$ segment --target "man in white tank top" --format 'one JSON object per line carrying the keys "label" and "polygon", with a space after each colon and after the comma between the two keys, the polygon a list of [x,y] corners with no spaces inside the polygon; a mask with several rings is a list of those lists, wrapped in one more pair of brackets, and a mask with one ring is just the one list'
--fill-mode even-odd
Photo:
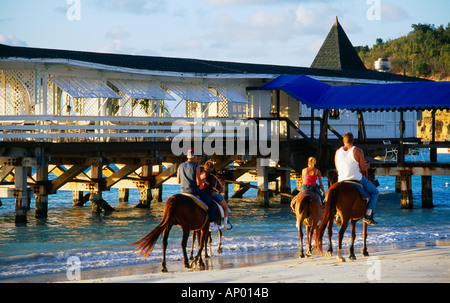
{"label": "man in white tank top", "polygon": [[352,133],[348,132],[344,134],[343,140],[344,146],[337,150],[335,157],[335,165],[338,172],[338,182],[349,180],[357,181],[361,183],[370,196],[366,214],[363,219],[363,221],[369,224],[376,225],[377,223],[373,218],[373,210],[375,209],[379,193],[375,185],[362,174],[368,171],[369,165],[365,160],[363,151],[359,148],[353,145],[354,139]]}

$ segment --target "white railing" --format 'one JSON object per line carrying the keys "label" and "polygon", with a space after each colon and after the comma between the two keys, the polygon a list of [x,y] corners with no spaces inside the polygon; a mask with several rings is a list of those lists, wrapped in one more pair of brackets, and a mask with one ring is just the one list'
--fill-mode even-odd
{"label": "white railing", "polygon": [[170,140],[175,137],[202,137],[214,135],[213,127],[218,126],[223,127],[223,132],[217,135],[221,137],[236,137],[234,129],[227,129],[224,125],[236,127],[244,120],[236,121],[224,118],[205,119],[158,117],[124,117],[102,116],[51,116],[30,115],[28,116],[0,116],[0,141],[32,141],[55,142],[85,142],[158,141]]}

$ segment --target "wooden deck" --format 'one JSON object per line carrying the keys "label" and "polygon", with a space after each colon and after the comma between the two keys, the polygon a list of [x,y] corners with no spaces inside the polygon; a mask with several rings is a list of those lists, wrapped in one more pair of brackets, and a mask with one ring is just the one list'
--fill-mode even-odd
{"label": "wooden deck", "polygon": [[[202,155],[201,162],[211,159],[216,163],[216,169],[222,170],[225,182],[235,184],[234,197],[240,197],[248,188],[256,187],[248,182],[256,179],[259,199],[267,206],[270,194],[281,194],[283,203],[289,203],[291,195],[290,180],[292,176],[298,177],[309,156],[315,156],[321,160],[320,164],[324,174],[330,169],[334,169],[334,151],[343,144],[338,140],[327,140],[322,131],[332,131],[326,123],[322,127],[321,140],[310,139],[287,118],[266,118],[265,125],[277,125],[276,129],[285,128],[285,134],[272,139],[273,130],[261,128],[264,118],[252,120],[209,119],[199,120],[187,118],[103,117],[47,116],[0,116],[0,197],[14,198],[16,205],[16,222],[26,222],[27,209],[32,195],[36,196],[36,217],[47,217],[48,196],[64,190],[73,192],[74,205],[84,204],[89,199],[92,203],[93,211],[111,210],[102,198],[102,193],[114,187],[119,188],[123,200],[128,189],[140,189],[140,199],[138,207],[150,207],[151,201],[161,199],[162,185],[175,175],[178,165],[185,160],[185,155],[175,155],[172,146],[174,138],[183,138],[191,147],[200,142],[201,149],[206,140],[217,140],[227,143],[215,147],[215,155]],[[396,176],[402,185],[401,204],[402,208],[412,208],[411,175],[423,176],[423,190],[429,193],[432,181],[428,177],[438,175],[450,175],[450,163],[441,163],[434,161],[422,161],[406,162],[405,157],[410,149],[430,149],[431,159],[437,148],[450,148],[449,142],[426,144],[417,143],[407,144],[394,141],[388,146],[379,139],[355,143],[371,156],[383,156],[387,147],[395,147],[401,152],[394,161],[370,160],[377,176]],[[252,153],[253,145],[262,140],[268,146],[276,144],[279,151],[278,163],[263,163],[267,155],[262,155],[259,149]],[[240,131],[239,126],[250,120],[255,130]],[[244,183],[241,177],[249,172],[252,177]],[[274,189],[269,186],[269,182],[278,182]],[[243,142],[243,149],[239,150],[237,142]],[[222,132],[215,132],[211,126],[218,127]],[[174,123],[178,123],[178,127],[173,127]]]}

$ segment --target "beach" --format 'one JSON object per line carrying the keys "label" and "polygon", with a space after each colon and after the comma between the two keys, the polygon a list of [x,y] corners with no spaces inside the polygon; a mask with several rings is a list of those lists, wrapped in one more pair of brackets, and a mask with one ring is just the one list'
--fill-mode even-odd
{"label": "beach", "polygon": [[67,282],[96,283],[369,283],[450,283],[450,241],[440,241],[431,245],[423,243],[416,243],[414,247],[376,247],[368,258],[362,256],[360,252],[356,253],[358,260],[352,261],[347,258],[348,250],[343,250],[347,261],[343,263],[336,262],[336,253],[329,259],[315,254],[310,258],[298,259],[298,253],[294,252],[271,256],[260,254],[240,258],[214,257],[208,261],[209,270],[184,269],[181,262],[172,262],[167,264],[169,272],[165,273],[156,272],[157,268],[152,268],[150,273],[141,273],[136,274],[129,270],[123,274],[111,277],[99,277],[91,279],[84,279],[81,275],[81,280]]}

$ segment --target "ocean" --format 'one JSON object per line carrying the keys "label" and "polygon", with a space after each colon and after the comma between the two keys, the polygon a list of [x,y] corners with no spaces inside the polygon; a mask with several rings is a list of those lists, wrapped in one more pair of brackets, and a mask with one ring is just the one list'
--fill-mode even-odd
{"label": "ocean", "polygon": [[[117,210],[110,213],[93,214],[89,202],[83,207],[72,207],[72,193],[62,191],[49,197],[48,219],[38,219],[34,218],[34,198],[28,216],[28,224],[17,226],[14,222],[14,199],[2,199],[3,204],[0,208],[0,281],[20,281],[47,275],[60,274],[63,278],[71,265],[74,256],[79,262],[81,271],[100,270],[114,271],[115,268],[124,266],[148,268],[159,268],[162,256],[161,238],[149,258],[142,259],[130,244],[144,236],[159,223],[162,217],[164,202],[153,202],[150,209],[134,209],[139,199],[138,191],[130,190],[129,203],[118,203],[118,189],[103,193],[103,198]],[[450,237],[450,176],[436,176],[432,178],[434,209],[421,209],[421,176],[412,176],[414,208],[410,210],[400,210],[400,195],[395,192],[395,177],[378,177],[380,195],[375,214],[379,226],[369,226],[367,244],[370,253],[371,246],[422,245],[434,245],[440,241],[448,241]],[[291,211],[289,205],[280,205],[278,196],[272,199],[269,207],[260,207],[255,199],[257,192],[253,189],[246,193],[242,199],[230,199],[229,204],[231,211],[230,219],[234,229],[224,231],[222,244],[223,250],[222,257],[238,257],[257,253],[298,252],[299,248],[298,232],[295,226],[295,215]],[[182,264],[181,242],[181,230],[177,227],[173,227],[169,239],[167,254],[169,272],[176,262]],[[163,201],[180,190],[178,185],[163,185]],[[358,252],[362,246],[362,223],[358,221],[355,245]],[[344,238],[344,247],[350,246],[350,226]],[[338,227],[334,227],[333,243],[336,247]],[[218,245],[217,235],[213,233],[213,248]],[[292,180],[291,188],[295,188],[295,181]],[[443,161],[450,161],[447,154]],[[323,243],[327,247],[326,235]],[[190,240],[187,245],[189,254]]]}

